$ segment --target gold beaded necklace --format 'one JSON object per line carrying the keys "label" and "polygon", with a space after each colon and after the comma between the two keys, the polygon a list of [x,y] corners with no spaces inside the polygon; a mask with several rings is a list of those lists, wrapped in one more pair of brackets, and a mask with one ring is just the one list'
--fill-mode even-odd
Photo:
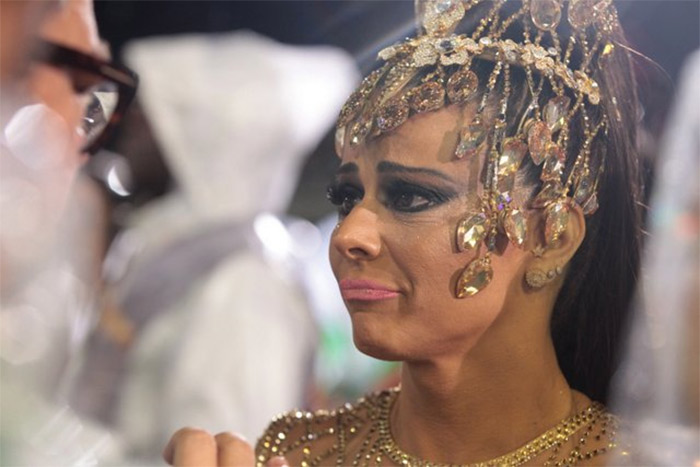
{"label": "gold beaded necklace", "polygon": [[[592,425],[605,414],[605,408],[600,404],[595,402],[581,412],[563,420],[557,425],[521,447],[511,452],[497,458],[476,463],[460,465],[459,467],[476,467],[519,466],[531,460],[540,454],[556,446],[560,446],[581,428]],[[398,465],[429,467],[457,467],[453,464],[437,463],[418,458],[401,450],[396,443],[391,433],[389,418],[392,407],[400,390],[398,388],[383,394],[379,401],[379,412],[374,421],[379,440],[379,445],[381,452]]]}

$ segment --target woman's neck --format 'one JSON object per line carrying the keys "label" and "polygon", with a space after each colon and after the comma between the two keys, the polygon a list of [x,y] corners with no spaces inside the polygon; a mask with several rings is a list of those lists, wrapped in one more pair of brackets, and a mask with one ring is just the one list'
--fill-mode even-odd
{"label": "woman's neck", "polygon": [[405,452],[433,462],[450,463],[469,463],[492,459],[518,448],[558,423],[562,419],[583,408],[587,403],[580,395],[575,398],[559,368],[551,341],[545,338],[540,349],[531,342],[524,346],[496,347],[483,342],[462,358],[440,358],[427,362],[404,364],[402,376],[402,389],[391,415],[392,431],[397,443]]}

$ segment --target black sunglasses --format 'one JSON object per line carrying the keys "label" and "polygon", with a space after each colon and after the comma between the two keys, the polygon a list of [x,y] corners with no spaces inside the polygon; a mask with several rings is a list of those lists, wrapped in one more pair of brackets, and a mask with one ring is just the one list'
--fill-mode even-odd
{"label": "black sunglasses", "polygon": [[75,92],[89,97],[81,127],[86,137],[86,143],[81,151],[92,155],[106,142],[121,119],[135,95],[138,85],[138,75],[128,68],[49,41],[41,40],[36,57],[38,61],[63,70],[69,75]]}

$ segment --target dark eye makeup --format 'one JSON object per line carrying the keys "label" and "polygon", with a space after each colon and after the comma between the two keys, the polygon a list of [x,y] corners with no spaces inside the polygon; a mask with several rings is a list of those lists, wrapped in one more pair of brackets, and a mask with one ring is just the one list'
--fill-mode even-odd
{"label": "dark eye makeup", "polygon": [[[389,209],[398,213],[416,213],[428,210],[447,202],[455,197],[456,193],[450,189],[443,189],[393,176],[382,179],[380,183],[380,201]],[[362,188],[351,182],[336,180],[328,187],[327,196],[330,202],[337,207],[341,217],[347,216],[350,212],[363,198],[365,192]]]}

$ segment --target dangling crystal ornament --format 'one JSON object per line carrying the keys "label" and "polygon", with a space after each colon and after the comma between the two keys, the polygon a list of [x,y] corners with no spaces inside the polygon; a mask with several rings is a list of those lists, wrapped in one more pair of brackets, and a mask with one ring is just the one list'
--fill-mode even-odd
{"label": "dangling crystal ornament", "polygon": [[594,10],[595,0],[570,0],[568,7],[568,21],[573,28],[577,30],[582,31],[594,21]]}
{"label": "dangling crystal ornament", "polygon": [[504,229],[509,240],[515,245],[521,249],[526,240],[527,232],[527,224],[525,214],[519,209],[512,209],[505,215],[504,225]]}
{"label": "dangling crystal ornament", "polygon": [[586,201],[582,207],[584,215],[591,215],[596,212],[599,207],[597,196],[594,192],[593,195]]}
{"label": "dangling crystal ornament", "polygon": [[423,28],[425,32],[431,35],[446,35],[453,31],[466,12],[462,0],[415,0],[415,10],[418,26]]}
{"label": "dangling crystal ornament", "polygon": [[455,152],[455,156],[457,159],[461,159],[465,157],[470,157],[477,153],[480,147],[486,139],[487,135],[487,129],[481,120],[477,117],[465,128],[460,133],[460,139]]}
{"label": "dangling crystal ornament", "polygon": [[550,205],[554,201],[558,199],[562,196],[564,191],[562,185],[558,182],[550,181],[545,184],[535,198],[532,203],[532,208],[541,208]]}
{"label": "dangling crystal ornament", "polygon": [[459,224],[457,230],[457,247],[459,251],[474,249],[485,237],[488,232],[490,223],[489,218],[483,213],[479,213],[462,220]]}
{"label": "dangling crystal ornament", "polygon": [[594,187],[592,182],[588,174],[584,174],[580,179],[576,187],[574,194],[574,199],[576,203],[583,207],[588,200],[594,192]]}
{"label": "dangling crystal ornament", "polygon": [[547,206],[545,213],[546,217],[545,226],[545,239],[546,245],[550,245],[558,240],[560,236],[566,229],[569,219],[569,208],[566,201],[560,201]]}
{"label": "dangling crystal ornament", "polygon": [[458,280],[456,291],[457,298],[463,298],[475,295],[486,287],[491,281],[493,277],[493,271],[490,260],[490,256],[488,254],[482,258],[477,258],[470,262],[462,272]]}
{"label": "dangling crystal ornament", "polygon": [[564,166],[565,156],[564,152],[557,144],[551,143],[548,149],[546,158],[542,168],[541,176],[541,180],[546,182],[548,181],[561,182]]}
{"label": "dangling crystal ornament", "polygon": [[553,133],[555,133],[563,127],[570,103],[570,98],[566,96],[558,96],[549,100],[543,110],[543,117],[549,129]]}
{"label": "dangling crystal ornament", "polygon": [[541,121],[536,121],[530,128],[528,134],[528,147],[531,158],[536,165],[541,165],[545,158],[548,144],[551,142],[551,133],[547,124]]}
{"label": "dangling crystal ornament", "polygon": [[502,150],[498,162],[498,177],[506,177],[510,175],[515,174],[520,166],[525,155],[528,149],[527,145],[522,141],[516,138],[507,138],[502,145]]}
{"label": "dangling crystal ornament", "polygon": [[561,19],[561,6],[557,0],[533,0],[530,5],[530,12],[531,18],[536,27],[542,30],[550,31],[556,29]]}

